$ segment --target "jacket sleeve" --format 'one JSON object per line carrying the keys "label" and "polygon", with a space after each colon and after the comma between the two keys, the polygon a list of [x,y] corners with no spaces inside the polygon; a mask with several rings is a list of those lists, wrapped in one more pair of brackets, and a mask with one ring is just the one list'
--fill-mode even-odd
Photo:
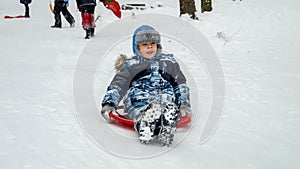
{"label": "jacket sleeve", "polygon": [[191,106],[190,103],[190,99],[189,86],[188,88],[187,84],[178,84],[180,85],[176,86],[174,90],[176,99],[175,101],[176,105],[178,105],[179,109],[180,107],[181,106],[185,106],[189,107]]}
{"label": "jacket sleeve", "polygon": [[122,68],[121,71],[116,74],[108,87],[103,99],[102,104],[102,106],[108,104],[116,108],[126,93],[129,88],[130,84],[131,81],[128,79],[132,79],[132,74],[129,68],[128,67],[126,68]]}
{"label": "jacket sleeve", "polygon": [[179,64],[177,62],[173,64],[171,73],[174,78],[175,82],[176,85],[174,86],[175,100],[176,105],[178,105],[178,107],[182,106],[182,105],[190,107],[190,91],[188,86],[186,83],[186,78],[180,68]]}

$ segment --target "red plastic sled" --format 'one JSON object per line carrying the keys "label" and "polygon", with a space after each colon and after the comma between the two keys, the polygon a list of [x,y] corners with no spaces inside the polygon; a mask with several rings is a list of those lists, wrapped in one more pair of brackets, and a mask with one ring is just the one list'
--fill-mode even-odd
{"label": "red plastic sled", "polygon": [[[134,128],[134,122],[131,120],[121,116],[122,115],[117,115],[111,112],[110,112],[109,116],[113,119],[124,124],[130,126],[128,127]],[[177,125],[177,127],[182,127],[186,125],[191,122],[191,118],[189,114],[184,115],[186,116],[180,118],[180,120]]]}
{"label": "red plastic sled", "polygon": [[112,11],[116,17],[117,16],[119,18],[121,18],[121,10],[120,6],[118,2],[114,0],[106,0],[104,3],[106,8]]}
{"label": "red plastic sled", "polygon": [[5,18],[3,19],[7,19],[20,18],[24,18],[26,17],[22,15],[12,16],[7,15],[3,17]]}

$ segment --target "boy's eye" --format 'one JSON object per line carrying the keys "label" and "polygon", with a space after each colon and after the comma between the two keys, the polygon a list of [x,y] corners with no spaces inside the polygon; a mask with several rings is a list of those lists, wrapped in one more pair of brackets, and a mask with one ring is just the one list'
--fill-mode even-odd
{"label": "boy's eye", "polygon": [[157,43],[153,42],[151,43],[146,43],[140,44],[143,46],[151,45],[155,45]]}

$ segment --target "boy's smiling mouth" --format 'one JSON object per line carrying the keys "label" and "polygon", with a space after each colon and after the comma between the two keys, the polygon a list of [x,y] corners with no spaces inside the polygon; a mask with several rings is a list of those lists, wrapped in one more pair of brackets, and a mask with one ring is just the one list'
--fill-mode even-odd
{"label": "boy's smiling mouth", "polygon": [[151,51],[147,51],[146,54],[150,55],[154,53],[154,51],[152,49]]}

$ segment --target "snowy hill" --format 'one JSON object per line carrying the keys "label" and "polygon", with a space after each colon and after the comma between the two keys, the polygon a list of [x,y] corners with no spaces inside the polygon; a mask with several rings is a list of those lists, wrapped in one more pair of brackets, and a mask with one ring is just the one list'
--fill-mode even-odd
{"label": "snowy hill", "polygon": [[[0,160],[1,168],[10,169],[28,168],[33,169],[80,169],[113,168],[148,169],[155,168],[228,169],[264,169],[299,168],[300,132],[299,120],[300,100],[299,52],[300,37],[298,30],[300,26],[299,1],[291,0],[286,2],[261,0],[225,1],[213,1],[213,12],[197,13],[199,21],[190,20],[186,15],[179,18],[178,1],[160,0],[164,7],[139,11],[124,11],[121,21],[99,3],[95,15],[101,16],[97,23],[95,39],[85,40],[81,24],[80,14],[76,8],[75,1],[71,1],[69,8],[76,21],[76,26],[72,29],[63,18],[63,29],[53,29],[49,27],[55,22],[49,10],[49,1],[35,1],[30,5],[31,19],[22,19],[4,20],[2,16],[23,14],[24,8],[18,1],[0,1],[0,82]],[[113,61],[121,53],[131,56],[131,33],[141,23],[152,25],[162,33],[163,41],[163,49],[167,52],[174,53],[188,78],[188,83],[191,87],[194,119],[190,126],[178,130],[174,146],[168,147],[151,146],[140,145],[133,131],[105,123],[99,113],[99,105],[105,89],[113,75]],[[135,2],[155,3],[155,1],[140,0]],[[196,1],[198,10],[201,2]],[[121,4],[127,1],[119,0]]]}

